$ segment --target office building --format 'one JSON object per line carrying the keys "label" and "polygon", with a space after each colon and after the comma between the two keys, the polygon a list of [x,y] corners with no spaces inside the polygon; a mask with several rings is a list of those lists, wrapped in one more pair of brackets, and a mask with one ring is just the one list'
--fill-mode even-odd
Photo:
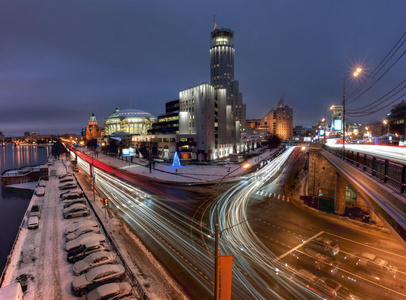
{"label": "office building", "polygon": [[231,106],[234,119],[239,122],[244,129],[246,125],[246,105],[242,103],[242,94],[239,90],[239,82],[234,79],[234,55],[235,51],[234,46],[234,33],[229,29],[217,29],[217,24],[214,24],[214,29],[211,33],[210,52],[210,71],[211,85],[217,89],[226,89],[227,93],[227,104]]}

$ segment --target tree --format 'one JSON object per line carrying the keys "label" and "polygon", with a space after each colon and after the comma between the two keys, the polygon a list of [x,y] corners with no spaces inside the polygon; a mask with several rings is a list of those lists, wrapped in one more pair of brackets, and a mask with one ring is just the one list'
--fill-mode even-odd
{"label": "tree", "polygon": [[281,144],[281,140],[280,139],[277,135],[269,134],[268,134],[266,138],[266,139],[268,143],[268,147],[269,149],[276,148]]}
{"label": "tree", "polygon": [[95,150],[97,147],[97,139],[93,139],[89,140],[86,144],[86,146],[90,149]]}

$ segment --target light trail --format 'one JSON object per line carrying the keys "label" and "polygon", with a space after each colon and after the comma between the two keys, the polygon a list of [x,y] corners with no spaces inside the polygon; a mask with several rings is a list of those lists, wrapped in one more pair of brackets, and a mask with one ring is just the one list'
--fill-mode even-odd
{"label": "light trail", "polygon": [[[202,234],[206,237],[210,235],[210,230],[201,226],[201,222],[181,212],[166,204],[167,200],[155,195],[153,196],[113,175],[118,173],[111,171],[106,172],[97,167],[93,169],[95,176],[95,186],[100,193],[109,199],[111,204],[134,231],[141,229],[192,277],[211,294],[213,287],[212,279],[214,270],[212,245],[208,245],[202,239]],[[284,272],[280,271],[285,267],[280,263],[273,262],[275,255],[266,248],[257,237],[247,222],[247,205],[251,195],[258,190],[267,182],[279,173],[295,149],[291,148],[277,157],[251,176],[247,176],[221,196],[219,200],[219,218],[220,230],[233,227],[229,230],[224,230],[220,245],[222,253],[233,254],[235,263],[233,270],[234,274],[233,283],[233,297],[240,299],[254,298],[258,299],[281,298],[278,294],[269,284],[271,280],[275,281],[297,299],[305,299],[309,297],[309,293],[302,293],[303,287],[292,287],[292,282]],[[84,173],[90,176],[89,158],[78,154],[77,162]],[[214,224],[213,205],[210,214],[211,228]],[[212,239],[208,240],[213,243]]]}
{"label": "light trail", "polygon": [[[232,254],[234,258],[233,276],[248,290],[255,299],[282,299],[282,296],[278,294],[274,287],[270,286],[271,282],[277,283],[278,288],[282,287],[287,292],[296,299],[307,299],[320,297],[303,288],[294,284],[290,279],[291,272],[284,272],[288,267],[281,262],[275,261],[276,257],[260,240],[246,221],[248,217],[247,211],[248,203],[252,194],[259,190],[264,184],[270,181],[273,177],[277,175],[296,149],[292,147],[270,162],[263,168],[250,177],[245,185],[236,184],[219,198],[217,204],[219,212],[219,216],[218,223],[222,236],[219,243],[222,254]],[[215,218],[215,205],[212,205],[210,213],[211,232],[214,232]],[[233,297],[236,293],[236,288],[233,287]],[[274,292],[270,294],[270,289]]]}

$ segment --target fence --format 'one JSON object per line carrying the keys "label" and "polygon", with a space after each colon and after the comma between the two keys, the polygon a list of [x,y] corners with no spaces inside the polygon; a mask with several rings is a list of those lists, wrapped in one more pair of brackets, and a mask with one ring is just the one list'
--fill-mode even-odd
{"label": "fence", "polygon": [[358,152],[346,149],[344,151],[342,147],[330,147],[323,144],[323,149],[339,157],[361,170],[378,179],[383,183],[388,185],[395,189],[401,193],[405,193],[406,181],[406,165],[395,162],[389,160]]}

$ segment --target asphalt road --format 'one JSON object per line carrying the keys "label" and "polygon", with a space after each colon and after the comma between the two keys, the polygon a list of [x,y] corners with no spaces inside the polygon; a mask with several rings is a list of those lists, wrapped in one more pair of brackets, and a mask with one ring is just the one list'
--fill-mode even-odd
{"label": "asphalt road", "polygon": [[[295,150],[289,158],[274,161],[255,174],[243,178],[240,182],[220,184],[219,189],[222,200],[219,205],[219,222],[223,231],[220,244],[223,254],[234,254],[233,298],[238,299],[262,298],[264,299],[291,298],[304,299],[317,298],[317,294],[291,281],[290,277],[300,268],[305,268],[319,276],[326,276],[319,270],[304,264],[297,264],[297,255],[304,252],[302,241],[317,234],[338,241],[341,250],[335,261],[339,267],[333,279],[366,299],[401,299],[406,296],[403,291],[405,270],[405,252],[393,237],[378,231],[360,226],[349,220],[325,215],[292,202],[284,194],[289,191],[293,171],[301,162],[301,153]],[[213,204],[217,194],[217,186],[180,186],[158,185],[149,181],[144,181],[140,189],[129,183],[130,179],[120,180],[110,174],[99,172],[97,175],[103,192],[111,198],[111,203],[121,218],[125,220],[149,249],[184,288],[190,297],[196,299],[212,298],[213,251],[214,243],[212,235],[214,221]],[[364,251],[372,252],[398,267],[397,278],[391,281],[386,276],[379,278],[368,270],[360,269],[343,258],[350,253],[358,253]]]}

